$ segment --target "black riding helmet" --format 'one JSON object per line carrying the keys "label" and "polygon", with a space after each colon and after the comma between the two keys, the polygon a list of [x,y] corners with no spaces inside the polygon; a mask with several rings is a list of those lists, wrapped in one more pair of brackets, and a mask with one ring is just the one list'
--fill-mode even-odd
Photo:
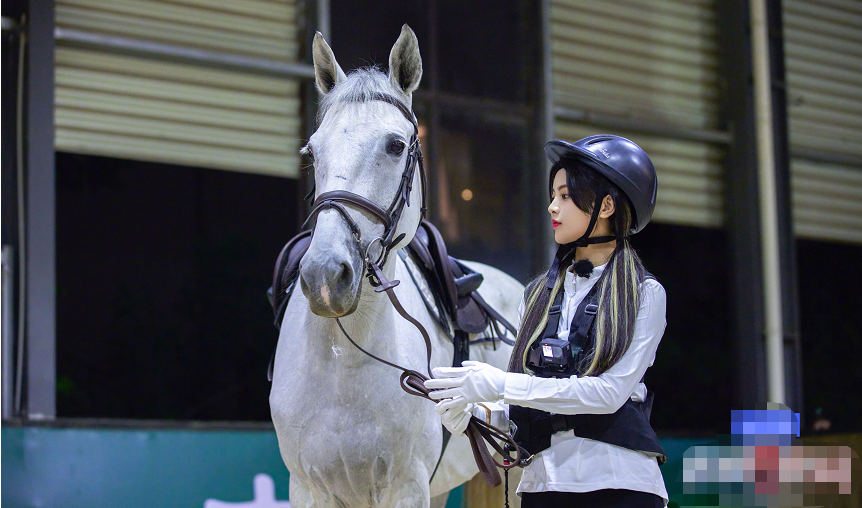
{"label": "black riding helmet", "polygon": [[655,209],[657,182],[656,172],[647,154],[635,143],[625,138],[616,135],[600,134],[587,137],[572,143],[560,140],[549,141],[545,146],[545,151],[548,158],[554,164],[565,158],[574,159],[601,173],[620,188],[632,203],[634,216],[630,234],[634,234],[642,230],[649,221]]}
{"label": "black riding helmet", "polygon": [[[545,154],[555,166],[561,159],[573,159],[601,173],[617,186],[631,202],[633,218],[629,234],[634,234],[642,230],[649,221],[655,209],[657,186],[657,177],[654,167],[647,154],[635,143],[623,137],[607,134],[600,134],[586,137],[573,143],[560,140],[549,141],[545,146]],[[599,237],[589,238],[597,220],[601,203],[607,192],[597,191],[596,199],[590,223],[583,237],[570,244],[561,246],[549,272],[548,286],[552,286],[562,258],[572,253],[575,246],[581,246],[612,241],[617,237]]]}

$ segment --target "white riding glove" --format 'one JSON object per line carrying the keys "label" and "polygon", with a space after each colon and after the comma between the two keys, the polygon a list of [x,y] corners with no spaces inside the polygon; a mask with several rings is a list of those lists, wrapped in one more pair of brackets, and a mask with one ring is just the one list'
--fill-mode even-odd
{"label": "white riding glove", "polygon": [[490,408],[483,405],[464,402],[463,398],[459,397],[454,399],[446,399],[440,402],[435,406],[435,410],[441,417],[442,422],[445,428],[452,434],[458,436],[463,435],[470,421],[470,416],[475,416],[480,419],[487,422],[491,422],[493,417],[493,413]]}
{"label": "white riding glove", "polygon": [[456,399],[448,399],[440,402],[435,406],[435,410],[440,416],[444,427],[453,435],[459,436],[464,433],[469,423],[474,404],[465,402],[460,398]]}
{"label": "white riding glove", "polygon": [[448,398],[462,397],[465,403],[488,402],[493,402],[502,398],[504,393],[506,373],[488,364],[472,361],[464,361],[461,367],[438,367],[433,369],[432,373],[435,378],[427,380],[423,383],[427,389],[432,390],[429,395],[432,399],[437,400]]}

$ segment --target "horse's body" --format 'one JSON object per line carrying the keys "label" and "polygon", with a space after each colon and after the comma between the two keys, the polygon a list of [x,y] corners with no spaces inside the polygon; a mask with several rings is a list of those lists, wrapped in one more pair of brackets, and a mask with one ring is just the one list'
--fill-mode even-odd
{"label": "horse's body", "polygon": [[[333,319],[322,318],[309,312],[306,297],[295,291],[287,310],[278,346],[271,398],[272,413],[283,458],[291,474],[290,497],[293,506],[427,506],[429,496],[438,496],[472,478],[478,471],[465,436],[452,437],[431,486],[428,482],[440,454],[442,439],[440,420],[430,401],[404,393],[398,383],[399,372],[364,355],[344,338]],[[359,345],[381,358],[424,372],[425,345],[416,329],[396,313],[386,297],[373,292],[371,286],[363,287],[363,296],[355,313],[341,320],[346,330]],[[453,346],[431,319],[402,261],[397,256],[389,262],[398,266],[388,275],[403,282],[394,290],[407,311],[419,320],[432,335],[432,366],[451,365]],[[479,293],[509,319],[517,312],[510,299],[500,298],[503,288],[518,295],[522,287],[503,273],[476,263],[469,266],[482,271],[486,278]],[[471,358],[504,367],[512,350],[498,342],[496,352],[489,343],[471,347]]]}
{"label": "horse's body", "polygon": [[[308,253],[302,259],[300,274],[302,291],[294,291],[284,315],[276,354],[270,405],[282,457],[290,473],[290,501],[294,507],[427,507],[432,496],[439,505],[449,490],[472,478],[477,471],[466,436],[451,437],[434,478],[430,481],[442,448],[442,427],[431,401],[405,394],[398,382],[400,372],[365,355],[348,342],[332,317],[337,317],[357,344],[379,357],[419,372],[425,372],[426,347],[418,330],[399,315],[383,293],[376,293],[364,276],[363,251],[382,228],[372,215],[356,209],[349,210],[365,239],[358,245],[340,214],[331,209],[320,211]],[[324,96],[338,84],[343,95],[324,98],[323,121],[307,147],[315,152],[317,193],[346,189],[382,205],[392,200],[404,160],[392,140],[409,139],[413,128],[396,107],[372,98],[376,91],[400,97],[409,109],[410,96],[421,78],[421,63],[413,32],[405,27],[390,56],[390,78],[375,70],[345,76],[321,36],[315,37],[314,52],[318,88]],[[404,262],[394,251],[382,269],[387,279],[401,281],[394,291],[408,313],[415,317],[430,334],[432,343],[431,366],[452,365],[453,345],[432,319]],[[517,306],[524,288],[516,280],[493,268],[475,262],[468,265],[485,276],[479,294],[510,322],[517,322]],[[395,231],[406,235],[395,248],[408,244],[419,222],[419,178],[417,174],[410,201]],[[500,342],[471,346],[470,357],[505,369],[512,348]],[[372,100],[361,100],[363,93]]]}

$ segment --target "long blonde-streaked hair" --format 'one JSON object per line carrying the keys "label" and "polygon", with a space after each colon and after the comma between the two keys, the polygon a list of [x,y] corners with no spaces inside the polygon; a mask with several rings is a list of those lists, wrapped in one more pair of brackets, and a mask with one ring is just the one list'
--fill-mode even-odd
{"label": "long blonde-streaked hair", "polygon": [[[646,272],[641,261],[632,247],[628,237],[633,220],[632,205],[619,188],[598,172],[575,161],[563,159],[551,169],[549,189],[558,170],[565,169],[567,187],[576,206],[589,215],[596,200],[596,189],[605,189],[614,201],[616,210],[610,219],[611,232],[617,236],[617,244],[598,282],[598,308],[593,331],[595,346],[592,354],[582,360],[581,370],[588,376],[597,376],[609,369],[625,354],[631,343],[640,302],[640,287]],[[548,275],[543,275],[529,283],[525,294],[525,311],[508,368],[509,372],[530,372],[526,364],[527,353],[531,344],[541,336],[547,323],[548,312],[558,292],[562,290],[566,271],[573,256],[566,256],[551,289],[547,287]]]}

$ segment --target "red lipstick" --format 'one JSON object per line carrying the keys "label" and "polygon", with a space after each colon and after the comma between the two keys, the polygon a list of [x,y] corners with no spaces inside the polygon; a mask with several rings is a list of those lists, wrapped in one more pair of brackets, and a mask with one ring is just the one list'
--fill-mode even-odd
{"label": "red lipstick", "polygon": [[562,223],[555,220],[552,220],[552,226],[554,229],[560,225]]}

